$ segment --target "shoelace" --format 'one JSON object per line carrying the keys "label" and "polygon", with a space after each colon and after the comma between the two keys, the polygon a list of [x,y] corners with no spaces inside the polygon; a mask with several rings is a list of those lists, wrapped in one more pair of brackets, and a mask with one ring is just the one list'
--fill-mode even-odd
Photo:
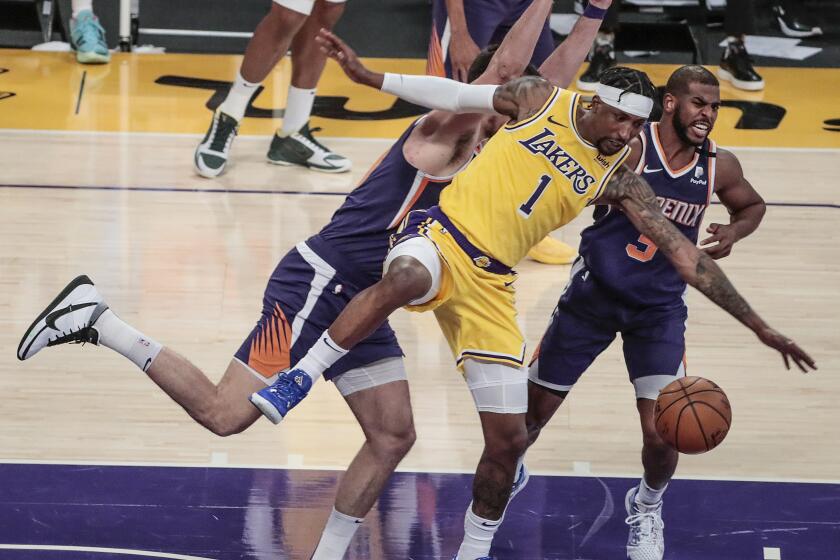
{"label": "shoelace", "polygon": [[90,42],[97,44],[104,41],[104,30],[95,18],[86,18],[79,26],[79,32],[80,36],[78,40],[79,46],[84,46]]}
{"label": "shoelace", "polygon": [[223,153],[228,151],[235,135],[236,129],[236,125],[234,119],[223,119],[220,113],[215,125],[216,129],[213,134],[210,146],[210,150]]}
{"label": "shoelace", "polygon": [[[626,517],[625,523],[638,530],[638,536],[649,538],[655,535],[654,530],[656,528],[660,529],[664,528],[664,523],[661,518],[656,512],[640,512]],[[637,541],[642,539],[635,539]]]}
{"label": "shoelace", "polygon": [[312,150],[313,146],[327,153],[332,153],[328,148],[315,139],[312,135],[313,132],[317,132],[322,130],[321,126],[310,129],[306,128],[299,132],[299,135],[306,139],[312,145],[307,145]]}

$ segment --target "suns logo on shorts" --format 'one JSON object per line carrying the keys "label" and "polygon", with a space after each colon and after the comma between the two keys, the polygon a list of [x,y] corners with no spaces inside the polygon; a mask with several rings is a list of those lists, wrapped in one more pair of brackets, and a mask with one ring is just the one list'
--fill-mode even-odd
{"label": "suns logo on shorts", "polygon": [[555,134],[549,128],[544,128],[543,131],[530,138],[518,142],[533,154],[545,157],[559,172],[570,180],[573,190],[578,194],[585,194],[597,180],[561,146],[554,140]]}

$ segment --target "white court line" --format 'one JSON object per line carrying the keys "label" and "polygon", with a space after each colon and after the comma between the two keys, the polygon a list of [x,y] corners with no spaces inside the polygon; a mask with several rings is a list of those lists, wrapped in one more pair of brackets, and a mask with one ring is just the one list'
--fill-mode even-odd
{"label": "white court line", "polygon": [[[0,459],[0,464],[84,466],[123,467],[165,467],[239,469],[276,470],[345,471],[347,466],[325,465],[306,465],[300,468],[293,464],[237,464],[215,465],[211,463],[182,463],[115,461],[87,461],[4,459]],[[705,476],[683,475],[674,477],[674,480],[685,480],[739,482],[797,483],[810,484],[840,484],[840,480],[832,479],[811,479],[768,477],[732,477],[711,475]],[[626,473],[610,472],[592,472],[584,474],[571,471],[549,470],[531,470],[532,475],[559,477],[618,478],[639,479],[639,472]],[[397,468],[395,472],[408,473],[437,474],[474,474],[474,469],[409,468],[408,468]]]}
{"label": "white court line", "polygon": [[[24,134],[51,136],[64,135],[75,135],[90,136],[94,135],[111,136],[123,136],[189,138],[200,139],[204,137],[204,133],[174,133],[152,132],[122,131],[79,131],[69,130],[0,128],[3,134],[11,134],[26,135]],[[840,153],[840,148],[817,148],[761,146],[718,146],[722,148],[735,151],[760,151],[806,153]],[[397,137],[362,138],[354,137],[339,137],[319,136],[320,139],[331,141],[335,140],[346,141],[354,141],[362,143],[370,143],[393,142]],[[236,140],[263,140],[270,139],[274,135],[239,135]]]}
{"label": "white court line", "polygon": [[0,549],[15,550],[33,550],[56,551],[88,552],[108,554],[115,554],[133,556],[139,556],[175,560],[214,560],[210,558],[160,552],[129,549],[75,546],[47,545],[17,544],[0,544]]}

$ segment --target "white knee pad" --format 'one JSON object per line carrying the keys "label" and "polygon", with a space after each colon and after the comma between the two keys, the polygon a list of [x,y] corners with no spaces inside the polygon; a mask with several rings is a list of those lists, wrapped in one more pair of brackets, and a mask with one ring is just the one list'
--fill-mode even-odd
{"label": "white knee pad", "polygon": [[418,236],[402,241],[390,250],[383,264],[383,274],[386,273],[392,261],[401,256],[410,256],[422,264],[430,273],[432,280],[431,286],[425,295],[410,302],[411,305],[420,305],[428,302],[436,296],[440,288],[442,273],[441,259],[433,242],[423,236]]}
{"label": "white knee pad", "polygon": [[403,359],[399,357],[392,357],[349,370],[335,378],[334,383],[343,397],[359,391],[372,388],[395,381],[408,380]]}
{"label": "white knee pad", "polygon": [[527,387],[527,374],[524,369],[500,364],[488,363],[469,359],[464,362],[465,377],[478,411],[506,414],[526,413],[527,409],[528,394]]}

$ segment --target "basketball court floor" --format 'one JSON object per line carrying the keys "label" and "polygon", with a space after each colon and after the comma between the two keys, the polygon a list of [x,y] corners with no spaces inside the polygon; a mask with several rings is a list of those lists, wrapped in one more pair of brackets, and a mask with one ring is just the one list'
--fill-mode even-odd
{"label": "basketball court floor", "polygon": [[[217,380],[258,316],[265,282],[281,255],[321,227],[372,163],[411,120],[417,109],[349,83],[331,63],[321,83],[313,121],[330,147],[354,160],[351,174],[326,175],[268,165],[263,158],[284,103],[289,68],[281,63],[256,99],[233,148],[233,166],[216,181],[194,176],[191,155],[240,60],[231,56],[177,55],[118,55],[104,68],[78,67],[68,55],[0,50],[0,443],[0,560],[222,559],[308,559],[328,515],[338,477],[364,439],[337,390],[324,382],[280,427],[261,420],[243,434],[222,439],[204,431],[124,358],[93,345],[52,348],[23,364],[14,357],[20,335],[53,295],[78,273],[91,276],[115,312],[151,336],[187,356]],[[733,407],[733,428],[723,445],[706,455],[682,456],[677,478],[664,499],[667,560],[840,559],[840,455],[836,444],[840,395],[839,219],[840,133],[836,130],[840,73],[831,70],[765,68],[766,91],[747,94],[722,86],[724,104],[713,138],[739,155],[747,176],[769,203],[763,225],[720,263],[746,297],[772,325],[794,338],[816,358],[820,370],[807,375],[785,370],[779,357],[759,344],[753,335],[695,292],[689,293],[688,372],[715,380],[727,392]],[[625,539],[623,496],[640,474],[640,429],[619,346],[615,343],[588,372],[526,458],[535,477],[512,505],[492,553],[501,560],[622,558]],[[392,321],[406,353],[418,441],[355,538],[348,559],[449,558],[458,547],[473,470],[481,449],[481,434],[473,403],[431,315],[398,313]],[[518,309],[530,349],[535,347],[568,276],[568,269],[524,261],[518,267]],[[371,60],[380,70],[421,73],[423,61]],[[554,235],[574,245],[591,217],[588,213]],[[640,66],[662,85],[673,66]],[[720,205],[711,208],[705,221],[727,222]]]}

